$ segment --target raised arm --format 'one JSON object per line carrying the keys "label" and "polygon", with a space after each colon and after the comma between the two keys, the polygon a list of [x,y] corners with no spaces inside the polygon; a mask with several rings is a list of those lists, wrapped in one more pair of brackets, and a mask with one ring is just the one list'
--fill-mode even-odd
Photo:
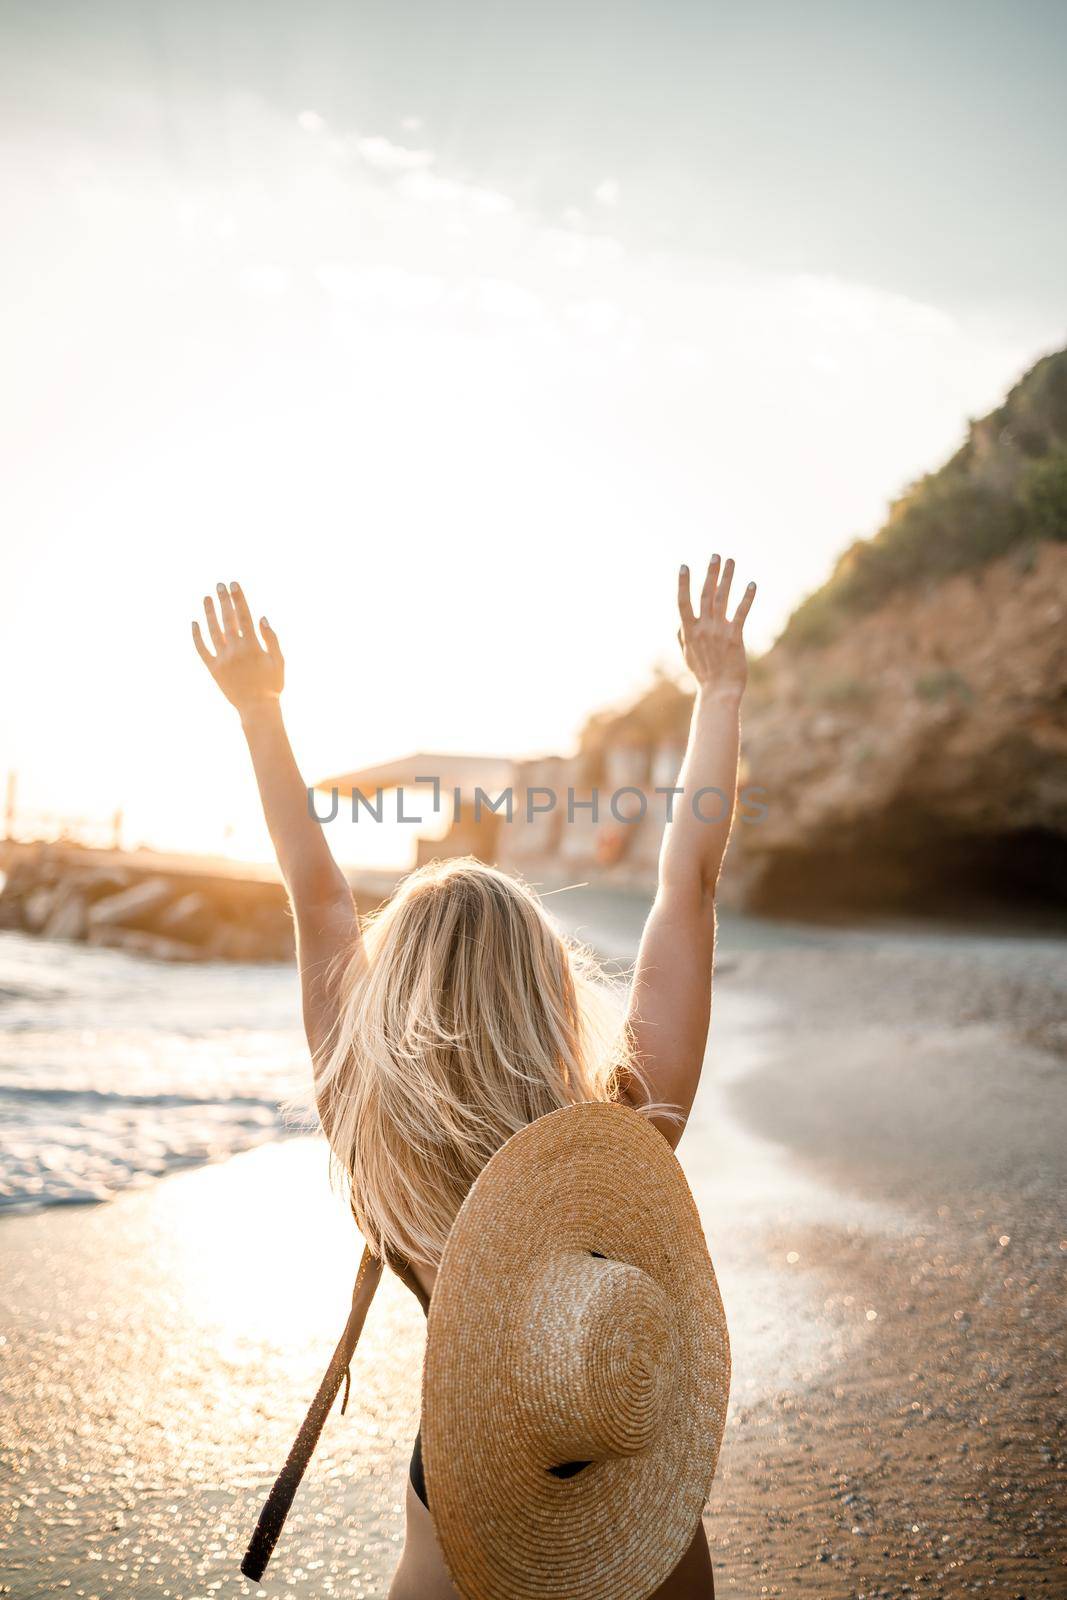
{"label": "raised arm", "polygon": [[637,1061],[646,1079],[652,1100],[678,1107],[682,1120],[656,1118],[659,1128],[676,1146],[695,1097],[706,1047],[710,1017],[715,936],[715,894],[735,809],[739,744],[739,711],[747,673],[742,629],[756,592],[750,582],[732,619],[726,616],[735,562],[712,557],[696,615],[692,609],[689,572],[683,566],[679,576],[680,640],[685,661],[698,683],[688,742],[661,847],[657,894],[644,931],[635,968],[629,1018]]}
{"label": "raised arm", "polygon": [[217,608],[210,596],[203,599],[206,622],[213,650],[207,647],[198,622],[191,624],[196,648],[219,688],[238,712],[251,756],[267,824],[294,913],[305,1028],[314,1059],[328,1037],[337,1014],[336,957],[358,949],[360,936],[358,919],[350,887],[328,848],[321,826],[310,813],[306,786],[297,766],[282,719],[280,698],[284,682],[284,662],[278,640],[265,617],[260,620],[260,640],[240,584],[217,585]]}

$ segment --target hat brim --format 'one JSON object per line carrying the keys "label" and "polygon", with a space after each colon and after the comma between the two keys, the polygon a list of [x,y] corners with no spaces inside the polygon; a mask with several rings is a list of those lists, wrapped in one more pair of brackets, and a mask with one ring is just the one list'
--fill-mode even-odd
{"label": "hat brim", "polygon": [[[644,1116],[623,1105],[587,1102],[542,1117],[510,1138],[483,1169],[458,1213],[442,1257],[430,1305],[423,1385],[422,1438],[429,1504],[450,1576],[461,1594],[471,1600],[635,1600],[652,1593],[680,1561],[691,1542],[714,1475],[725,1422],[730,1376],[729,1342],[723,1306],[694,1201],[671,1146]],[[567,1478],[549,1472],[524,1424],[516,1341],[531,1337],[523,1317],[530,1283],[557,1253],[571,1249],[590,1251],[640,1267],[666,1292],[674,1323],[674,1366],[663,1419],[650,1447],[638,1455],[595,1461]]]}

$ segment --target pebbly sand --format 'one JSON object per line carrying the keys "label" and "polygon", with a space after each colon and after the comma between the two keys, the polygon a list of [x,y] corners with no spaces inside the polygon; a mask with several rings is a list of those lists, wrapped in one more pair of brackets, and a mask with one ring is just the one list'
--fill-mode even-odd
{"label": "pebbly sand", "polygon": [[[1056,1205],[1063,1177],[1066,946],[1053,940],[761,926],[725,921],[708,1071],[680,1152],[698,1200],[730,1319],[735,1365],[730,1421],[706,1520],[721,1596],[1064,1596],[1064,1275],[1067,1247]],[[255,1593],[236,1570],[254,1519],[344,1322],[359,1242],[327,1182],[324,1146],[299,1138],[165,1179],[107,1204],[0,1220],[3,1393],[0,1595],[154,1596],[193,1600]],[[284,1597],[384,1595],[401,1540],[403,1486],[417,1413],[422,1317],[411,1295],[387,1278],[374,1304],[354,1369],[349,1414],[331,1417],[262,1592]],[[551,904],[611,954],[628,956],[642,907],[624,898],[589,895]]]}

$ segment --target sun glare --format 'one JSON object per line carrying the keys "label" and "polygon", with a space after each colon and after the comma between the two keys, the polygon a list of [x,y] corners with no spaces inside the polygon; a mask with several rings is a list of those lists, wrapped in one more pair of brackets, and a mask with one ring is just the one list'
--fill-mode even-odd
{"label": "sun glare", "polygon": [[[335,123],[313,104],[285,115],[251,99],[233,108],[227,172],[191,159],[177,176],[150,141],[121,152],[89,131],[47,155],[55,183],[14,189],[8,264],[23,288],[0,313],[16,405],[5,420],[21,451],[3,486],[10,525],[20,527],[8,592],[49,593],[50,623],[79,662],[73,678],[22,673],[4,745],[30,811],[126,817],[129,841],[261,859],[270,856],[244,759],[191,651],[187,625],[214,581],[237,577],[279,630],[289,665],[288,720],[309,779],[426,747],[518,755],[570,749],[587,715],[644,688],[656,662],[674,662],[673,577],[680,559],[696,565],[727,537],[761,585],[751,642],[762,647],[847,538],[878,523],[887,496],[956,443],[961,417],[991,401],[1024,354],[1014,342],[897,294],[841,280],[648,251],[626,233],[628,184],[612,173],[558,216],[452,167],[414,113],[395,131]],[[0,654],[9,677],[32,646],[33,616],[10,608]],[[177,101],[173,113],[193,149],[205,131],[197,104]],[[363,830],[356,852],[408,856],[407,843]],[[26,170],[44,157],[27,134]]]}

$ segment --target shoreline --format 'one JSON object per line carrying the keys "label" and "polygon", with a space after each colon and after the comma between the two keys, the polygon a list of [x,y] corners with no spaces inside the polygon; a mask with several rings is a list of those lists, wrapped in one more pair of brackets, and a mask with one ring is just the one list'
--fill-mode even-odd
{"label": "shoreline", "polygon": [[[1065,1335],[1056,1195],[1064,1169],[1053,1135],[1063,1119],[1063,981],[1057,946],[1030,940],[1005,954],[1002,941],[778,929],[768,936],[724,917],[709,1063],[679,1154],[698,1200],[730,1319],[735,1371],[727,1433],[706,1521],[720,1594],[870,1597],[1062,1594],[1062,1519],[1053,1499],[1063,1469],[1065,1421],[1057,1357]],[[13,1600],[60,1592],[201,1600],[254,1593],[237,1572],[244,1544],[344,1322],[360,1242],[327,1182],[323,1141],[297,1137],[165,1179],[94,1208],[53,1208],[1,1218],[5,1461],[10,1485],[0,1529],[0,1562]],[[400,1547],[403,1485],[417,1417],[422,1318],[412,1296],[386,1276],[356,1358],[349,1414],[331,1416],[270,1572],[272,1595],[383,1595]],[[638,909],[588,894],[567,916],[615,936],[614,958],[625,959]]]}

